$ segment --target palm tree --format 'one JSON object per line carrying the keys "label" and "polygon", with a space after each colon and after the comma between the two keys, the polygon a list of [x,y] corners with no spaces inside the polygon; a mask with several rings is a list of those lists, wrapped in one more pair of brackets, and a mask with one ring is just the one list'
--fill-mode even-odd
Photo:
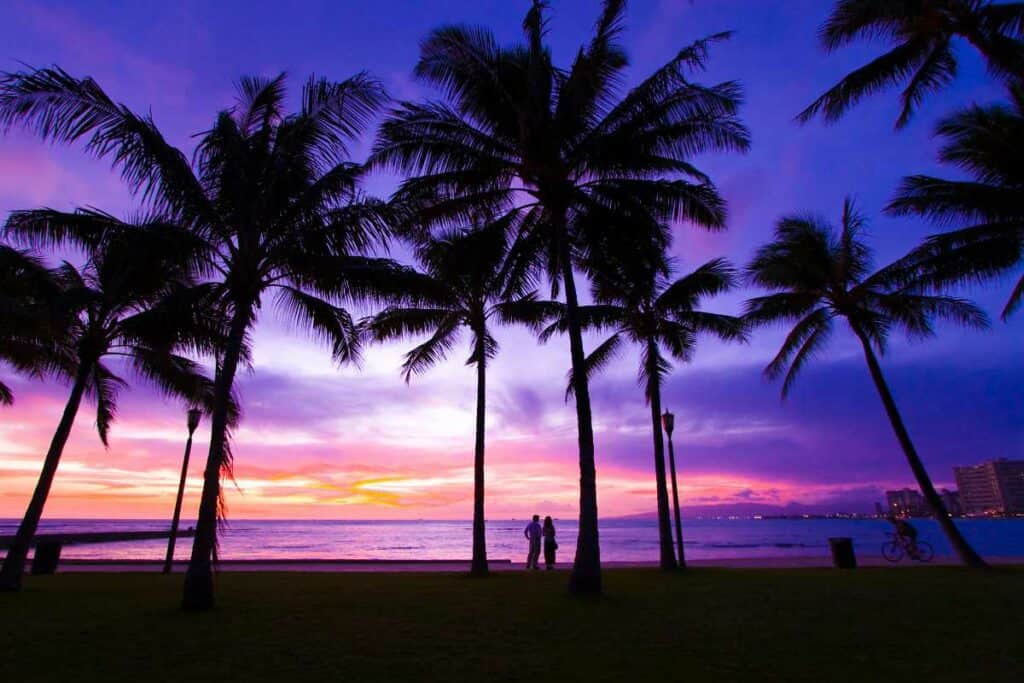
{"label": "palm tree", "polygon": [[[632,342],[640,348],[639,380],[643,384],[645,399],[650,408],[653,440],[660,544],[660,566],[668,571],[685,565],[683,546],[679,544],[678,564],[673,550],[672,527],[667,489],[663,436],[661,422],[661,389],[664,379],[672,368],[671,359],[688,363],[692,358],[699,333],[709,333],[725,340],[745,340],[745,325],[740,318],[698,310],[701,299],[729,291],[735,285],[735,270],[723,259],[711,260],[690,273],[673,281],[668,265],[653,265],[650,260],[631,259],[628,264],[621,259],[596,277],[593,289],[594,304],[579,307],[579,318],[585,330],[614,330],[588,357],[584,366],[589,377],[598,372],[616,357],[624,343]],[[541,339],[545,342],[552,334],[566,331],[568,321],[562,309],[562,315],[542,332]]]}
{"label": "palm tree", "polygon": [[219,349],[211,419],[211,438],[195,535],[182,604],[187,609],[210,609],[214,604],[211,557],[215,551],[222,473],[230,473],[229,422],[232,390],[239,365],[246,362],[251,331],[267,294],[274,291],[278,308],[299,327],[327,343],[336,362],[358,359],[360,348],[356,325],[343,303],[413,293],[421,279],[413,271],[390,260],[366,255],[387,235],[386,212],[379,202],[363,197],[358,188],[363,168],[346,160],[348,144],[356,140],[386,98],[380,83],[363,73],[338,83],[310,77],[302,90],[298,112],[285,113],[285,77],[241,79],[237,105],[220,113],[200,139],[191,164],[183,153],[166,142],[151,118],[140,116],[112,100],[92,79],[76,79],[56,68],[7,75],[0,86],[0,122],[24,124],[44,138],[68,142],[84,140],[90,153],[113,159],[129,187],[202,240],[197,262],[206,281],[200,298],[223,319],[224,343]]}
{"label": "palm tree", "polygon": [[988,0],[837,0],[829,17],[820,29],[819,35],[823,48],[830,53],[858,40],[884,39],[890,41],[891,49],[864,66],[850,73],[797,116],[802,123],[820,114],[829,122],[835,121],[864,97],[887,88],[904,85],[900,98],[902,108],[896,124],[897,129],[904,127],[924,98],[950,84],[956,76],[958,63],[955,52],[955,39],[964,39],[982,55],[991,74],[1010,83],[1024,81],[1024,3],[995,3]]}
{"label": "palm tree", "polygon": [[[905,178],[887,211],[899,215],[918,215],[943,225],[968,225],[930,238],[914,254],[925,278],[935,286],[991,277],[1021,264],[1024,257],[1024,165],[1020,161],[1020,150],[1024,148],[1024,85],[1011,89],[1011,103],[986,106],[971,106],[943,120],[936,130],[945,143],[940,151],[940,160],[966,172],[970,180],[949,180],[919,175]],[[1018,308],[1024,298],[1024,276],[1016,282],[1002,313],[1004,320]]]}
{"label": "palm tree", "polygon": [[826,221],[812,216],[784,216],[776,225],[774,241],[760,248],[748,268],[749,280],[773,293],[747,301],[746,317],[753,325],[795,321],[777,356],[767,366],[765,372],[770,379],[785,375],[782,392],[784,398],[806,362],[823,350],[833,331],[833,320],[843,317],[860,343],[873,380],[894,431],[922,493],[936,519],[964,564],[980,568],[986,565],[954,525],[921,460],[896,405],[875,353],[883,354],[891,330],[900,329],[911,337],[924,338],[934,335],[934,320],[943,319],[978,329],[987,326],[987,316],[972,303],[958,298],[925,294],[908,283],[908,265],[901,260],[872,273],[871,252],[860,236],[864,221],[848,198],[844,204],[841,232],[837,233]]}
{"label": "palm tree", "polygon": [[156,220],[133,226],[96,212],[64,214],[48,210],[14,212],[6,225],[7,234],[44,246],[60,246],[75,242],[91,245],[85,265],[80,269],[66,262],[53,274],[59,285],[56,306],[73,314],[53,350],[72,382],[65,409],[51,441],[36,488],[0,571],[0,590],[19,590],[28,550],[37,528],[64,449],[84,395],[90,395],[96,404],[96,424],[101,441],[107,447],[109,431],[116,414],[118,394],[128,385],[109,364],[109,359],[124,359],[138,377],[153,383],[166,394],[195,402],[209,395],[210,384],[195,363],[173,351],[190,343],[179,325],[185,319],[174,299],[176,292],[189,285],[188,233]]}
{"label": "palm tree", "polygon": [[489,324],[494,318],[504,322],[523,322],[537,326],[543,318],[543,302],[537,301],[534,292],[524,292],[524,280],[508,260],[507,217],[472,231],[455,230],[441,236],[428,239],[418,250],[418,256],[432,282],[433,291],[428,304],[419,307],[401,306],[389,307],[364,322],[364,327],[375,341],[385,341],[430,333],[430,338],[407,353],[402,368],[406,382],[443,360],[457,343],[462,328],[468,329],[472,335],[471,352],[466,364],[476,366],[477,388],[474,476],[473,538],[471,573],[480,577],[488,573],[484,509],[485,489],[484,468],[487,364],[498,352],[498,343],[490,333]]}
{"label": "palm tree", "polygon": [[400,104],[383,123],[373,157],[374,163],[415,176],[403,184],[397,196],[404,201],[422,201],[419,214],[425,225],[463,225],[475,216],[514,213],[512,254],[518,262],[533,264],[551,283],[553,297],[564,288],[578,428],[580,480],[579,534],[569,590],[578,594],[597,594],[601,589],[594,441],[574,267],[583,267],[584,253],[605,232],[628,217],[636,244],[654,238],[668,220],[688,220],[705,227],[720,228],[725,224],[725,205],[710,179],[687,161],[696,154],[719,150],[746,150],[749,135],[736,116],[741,96],[736,82],[707,87],[690,81],[690,74],[704,65],[710,43],[724,38],[726,33],[692,44],[631,90],[620,93],[627,57],[620,43],[625,1],[605,0],[591,41],[580,49],[569,69],[556,68],[545,40],[544,1],[535,0],[523,23],[527,43],[501,47],[489,29],[456,25],[437,28],[424,39],[415,72],[419,79],[442,90],[443,100]]}
{"label": "palm tree", "polygon": [[[39,257],[31,252],[0,243],[0,359],[12,366],[17,371],[34,376],[61,370],[55,342],[62,322],[54,307],[60,289],[57,280]],[[11,405],[14,400],[13,391],[0,380],[0,404]]]}

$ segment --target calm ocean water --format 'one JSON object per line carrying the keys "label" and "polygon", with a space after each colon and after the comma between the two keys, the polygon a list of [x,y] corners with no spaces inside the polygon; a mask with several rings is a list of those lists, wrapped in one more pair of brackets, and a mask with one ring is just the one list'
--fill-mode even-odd
{"label": "calm ocean water", "polygon": [[[305,521],[232,520],[221,539],[222,559],[368,558],[391,559],[466,559],[470,556],[471,526],[468,521]],[[828,537],[852,536],[858,554],[877,555],[890,525],[883,520],[793,519],[684,519],[684,542],[690,559],[828,556]],[[601,522],[602,559],[609,561],[657,561],[657,527],[652,521],[611,519]],[[967,519],[957,523],[982,555],[997,557],[1024,557],[1024,519]],[[78,558],[163,559],[167,541],[135,542],[66,546],[61,557]],[[489,557],[521,561],[526,549],[522,534],[526,520],[488,521]],[[39,533],[167,529],[168,522],[149,520],[48,520],[43,522]],[[577,528],[575,520],[556,520],[561,560],[571,561]],[[932,543],[938,555],[952,554],[949,546],[932,520],[914,520],[922,538]],[[13,534],[18,520],[0,520],[0,535]],[[178,559],[187,559],[192,539],[181,539],[177,551]],[[182,528],[188,528],[193,522],[183,521]]]}

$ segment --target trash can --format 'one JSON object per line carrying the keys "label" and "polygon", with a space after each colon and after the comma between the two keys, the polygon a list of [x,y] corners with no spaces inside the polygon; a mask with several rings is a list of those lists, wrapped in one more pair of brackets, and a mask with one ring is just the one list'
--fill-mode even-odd
{"label": "trash can", "polygon": [[34,575],[44,575],[53,574],[56,572],[62,548],[62,543],[55,541],[42,541],[37,544],[30,572]]}
{"label": "trash can", "polygon": [[834,537],[828,539],[829,541],[834,566],[838,568],[849,569],[856,568],[857,564],[852,539],[848,537]]}

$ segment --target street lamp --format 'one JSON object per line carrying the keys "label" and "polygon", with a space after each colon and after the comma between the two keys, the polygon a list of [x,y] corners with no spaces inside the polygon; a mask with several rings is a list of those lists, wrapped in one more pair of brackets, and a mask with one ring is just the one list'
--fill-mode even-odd
{"label": "street lamp", "polygon": [[681,518],[677,482],[673,443],[672,436],[674,428],[674,415],[666,410],[662,416],[662,425],[668,437],[670,473],[674,506],[674,511],[676,531],[676,541],[678,548],[678,552],[679,564],[681,568],[685,568],[686,564],[685,560],[681,527]]}
{"label": "street lamp", "polygon": [[187,474],[193,435],[200,422],[202,411],[197,408],[192,408],[187,413],[187,422],[188,434],[174,512],[173,514],[168,545],[163,571],[166,574],[171,572],[176,539],[179,523]]}

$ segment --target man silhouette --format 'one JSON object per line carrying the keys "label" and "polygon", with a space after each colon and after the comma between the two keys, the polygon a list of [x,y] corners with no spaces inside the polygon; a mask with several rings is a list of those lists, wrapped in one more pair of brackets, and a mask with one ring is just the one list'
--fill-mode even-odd
{"label": "man silhouette", "polygon": [[539,519],[539,515],[534,514],[532,518],[532,522],[525,527],[524,534],[529,543],[529,547],[526,568],[535,570],[539,569],[538,562],[541,549],[542,529]]}

